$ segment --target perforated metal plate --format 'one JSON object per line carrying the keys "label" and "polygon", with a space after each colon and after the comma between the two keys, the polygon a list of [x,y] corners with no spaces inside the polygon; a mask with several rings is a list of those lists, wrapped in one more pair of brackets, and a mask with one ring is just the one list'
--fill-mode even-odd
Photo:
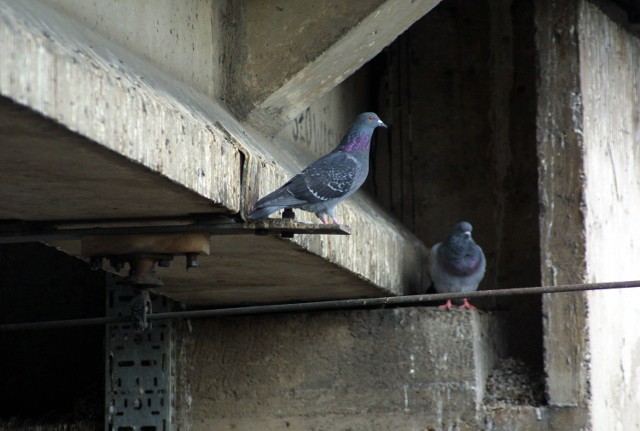
{"label": "perforated metal plate", "polygon": [[[171,321],[154,321],[151,328],[142,332],[137,329],[133,323],[108,324],[106,331],[106,402],[105,429],[109,431],[169,431],[173,429],[174,389]],[[135,291],[121,283],[118,277],[109,275],[107,283],[107,316],[131,315],[131,303],[135,295]],[[151,300],[153,312],[170,311],[170,305],[165,297],[156,297]]]}

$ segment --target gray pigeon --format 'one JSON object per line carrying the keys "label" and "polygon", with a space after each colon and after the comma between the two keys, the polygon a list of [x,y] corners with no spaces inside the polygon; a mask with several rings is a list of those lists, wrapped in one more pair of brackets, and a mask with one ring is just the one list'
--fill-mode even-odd
{"label": "gray pigeon", "polygon": [[339,224],[335,214],[335,207],[362,186],[368,174],[370,146],[372,134],[377,127],[387,127],[375,113],[367,112],[358,115],[355,121],[342,139],[339,145],[333,151],[314,162],[275,191],[258,200],[248,218],[252,220],[261,219],[283,208],[296,208],[315,213],[325,224],[329,223],[329,216],[334,223]]}
{"label": "gray pigeon", "polygon": [[[471,234],[473,228],[471,224],[465,221],[461,221],[452,228],[448,237],[445,241],[434,245],[431,250],[429,257],[429,271],[435,288],[438,293],[465,292],[476,291],[485,273],[486,261],[483,251],[473,240]],[[450,299],[439,308],[450,309],[454,307]],[[465,297],[461,308],[474,309]]]}

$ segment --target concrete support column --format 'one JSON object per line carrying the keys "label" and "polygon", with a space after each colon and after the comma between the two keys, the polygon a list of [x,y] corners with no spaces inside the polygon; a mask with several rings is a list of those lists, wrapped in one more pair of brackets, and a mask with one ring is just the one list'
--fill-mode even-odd
{"label": "concrete support column", "polygon": [[[579,25],[582,99],[586,182],[584,188],[586,207],[586,277],[589,282],[596,282],[640,279],[640,237],[637,233],[640,205],[640,39],[628,30],[625,15],[607,14],[594,3],[581,0],[579,9],[580,21]],[[591,421],[594,430],[624,430],[637,428],[640,420],[637,404],[640,392],[640,289],[625,289],[617,291],[588,293],[588,330],[590,346],[590,367]]]}
{"label": "concrete support column", "polygon": [[[583,190],[584,172],[582,95],[581,91],[578,34],[578,0],[544,0],[536,3],[535,17],[537,32],[536,41],[539,59],[537,130],[539,169],[541,261],[542,283],[547,286],[586,282],[585,247],[585,204]],[[545,295],[543,300],[545,357],[549,403],[558,406],[584,405],[587,400],[588,363],[586,357],[588,350],[586,331],[586,299],[583,293]]]}
{"label": "concrete support column", "polygon": [[[640,149],[640,116],[638,109],[640,98],[640,43],[627,26],[625,15],[605,5],[585,0],[560,1],[549,0],[536,3],[536,20],[540,73],[539,81],[538,128],[541,216],[542,279],[545,285],[572,283],[631,280],[639,278],[640,243],[633,232],[637,229],[637,215],[640,211]],[[638,329],[640,310],[640,291],[631,289],[627,291],[593,292],[577,294],[549,295],[544,298],[545,332],[545,364],[547,373],[549,404],[555,406],[577,406],[587,411],[591,428],[595,430],[632,429],[639,423],[640,416],[634,407],[638,396],[640,354]]]}

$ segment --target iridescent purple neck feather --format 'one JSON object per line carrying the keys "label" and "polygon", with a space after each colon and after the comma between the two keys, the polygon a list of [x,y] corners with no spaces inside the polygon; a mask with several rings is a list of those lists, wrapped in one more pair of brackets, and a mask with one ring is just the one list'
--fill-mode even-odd
{"label": "iridescent purple neck feather", "polygon": [[367,112],[358,116],[353,126],[350,128],[342,139],[336,150],[338,151],[353,152],[359,152],[368,153],[370,149],[372,135],[377,127],[387,127],[379,118],[375,113]]}
{"label": "iridescent purple neck feather", "polygon": [[351,128],[344,137],[338,148],[343,151],[350,152],[368,152],[370,149],[371,140],[374,129],[372,128]]}

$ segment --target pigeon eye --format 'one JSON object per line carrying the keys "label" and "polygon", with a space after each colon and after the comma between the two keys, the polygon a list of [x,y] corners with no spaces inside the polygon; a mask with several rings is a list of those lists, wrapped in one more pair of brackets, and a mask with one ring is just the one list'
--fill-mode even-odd
{"label": "pigeon eye", "polygon": [[368,116],[368,120],[371,121],[373,120],[373,117],[372,116]]}

